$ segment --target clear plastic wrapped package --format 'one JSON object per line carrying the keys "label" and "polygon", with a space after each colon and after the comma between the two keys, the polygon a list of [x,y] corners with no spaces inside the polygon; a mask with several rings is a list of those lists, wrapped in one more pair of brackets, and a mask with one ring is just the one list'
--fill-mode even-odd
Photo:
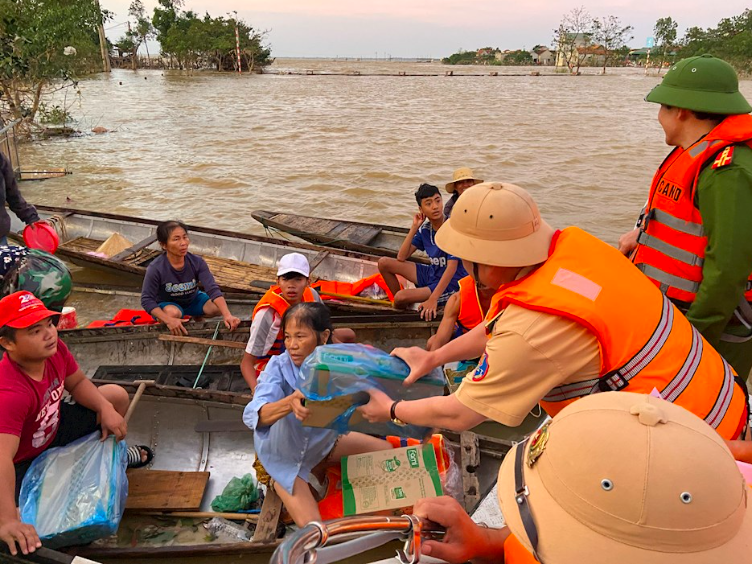
{"label": "clear plastic wrapped package", "polygon": [[304,362],[299,373],[299,388],[308,401],[313,402],[311,409],[317,411],[317,417],[303,424],[334,429],[340,432],[358,431],[376,435],[394,435],[403,437],[424,438],[432,429],[413,425],[399,426],[391,422],[375,424],[367,422],[354,410],[369,401],[368,390],[379,389],[395,400],[411,400],[443,395],[445,382],[441,370],[436,369],[407,388],[403,383],[411,371],[404,361],[371,346],[359,344],[332,344],[318,347]]}
{"label": "clear plastic wrapped package", "polygon": [[88,543],[116,532],[124,511],[128,487],[126,472],[127,458],[125,441],[117,442],[113,436],[108,437],[104,442],[100,441],[101,433],[97,431],[62,447],[49,449],[41,454],[31,465],[24,478],[19,503],[22,521],[34,525],[40,538],[47,547],[54,548]]}

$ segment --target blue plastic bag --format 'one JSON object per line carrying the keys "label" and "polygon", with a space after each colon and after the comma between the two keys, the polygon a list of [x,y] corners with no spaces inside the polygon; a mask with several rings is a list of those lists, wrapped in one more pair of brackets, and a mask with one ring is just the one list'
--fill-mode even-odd
{"label": "blue plastic bag", "polygon": [[369,401],[368,390],[376,388],[384,392],[395,400],[411,400],[443,395],[445,381],[441,370],[436,369],[407,388],[402,384],[411,371],[404,361],[371,346],[359,344],[331,344],[317,347],[301,366],[299,373],[299,388],[308,401],[330,401],[349,396],[342,407],[342,412],[326,426],[341,433],[356,431],[377,435],[393,435],[403,437],[422,438],[431,432],[430,428],[413,425],[400,426],[393,423],[369,423],[354,415],[357,407]]}
{"label": "blue plastic bag", "polygon": [[33,461],[23,480],[19,502],[22,521],[33,525],[46,547],[55,548],[88,543],[116,532],[124,511],[128,487],[126,474],[127,458],[125,441],[117,442],[113,436],[108,437],[104,442],[100,441],[101,433],[97,431],[62,447],[48,449]]}

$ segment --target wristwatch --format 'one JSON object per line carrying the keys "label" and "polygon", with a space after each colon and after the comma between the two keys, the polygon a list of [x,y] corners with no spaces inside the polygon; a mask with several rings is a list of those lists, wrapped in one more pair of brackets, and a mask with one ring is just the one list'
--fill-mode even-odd
{"label": "wristwatch", "polygon": [[391,422],[397,425],[402,427],[408,424],[397,417],[395,412],[396,406],[399,403],[404,400],[398,400],[393,402],[390,409],[390,416]]}

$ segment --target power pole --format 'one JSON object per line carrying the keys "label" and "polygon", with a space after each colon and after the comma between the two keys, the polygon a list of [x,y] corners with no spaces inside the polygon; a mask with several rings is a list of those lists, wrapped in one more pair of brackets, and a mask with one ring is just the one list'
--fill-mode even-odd
{"label": "power pole", "polygon": [[103,64],[103,72],[111,72],[111,68],[106,39],[104,31],[102,13],[99,0],[96,0],[96,6],[99,13],[98,36],[99,34],[100,51]]}

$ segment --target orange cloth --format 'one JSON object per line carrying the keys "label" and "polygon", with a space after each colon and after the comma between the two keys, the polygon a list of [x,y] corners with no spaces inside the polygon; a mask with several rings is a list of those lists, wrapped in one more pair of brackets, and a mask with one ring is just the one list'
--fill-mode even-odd
{"label": "orange cloth", "polygon": [[512,533],[506,539],[504,543],[504,564],[535,564],[539,562],[520,542]]}

